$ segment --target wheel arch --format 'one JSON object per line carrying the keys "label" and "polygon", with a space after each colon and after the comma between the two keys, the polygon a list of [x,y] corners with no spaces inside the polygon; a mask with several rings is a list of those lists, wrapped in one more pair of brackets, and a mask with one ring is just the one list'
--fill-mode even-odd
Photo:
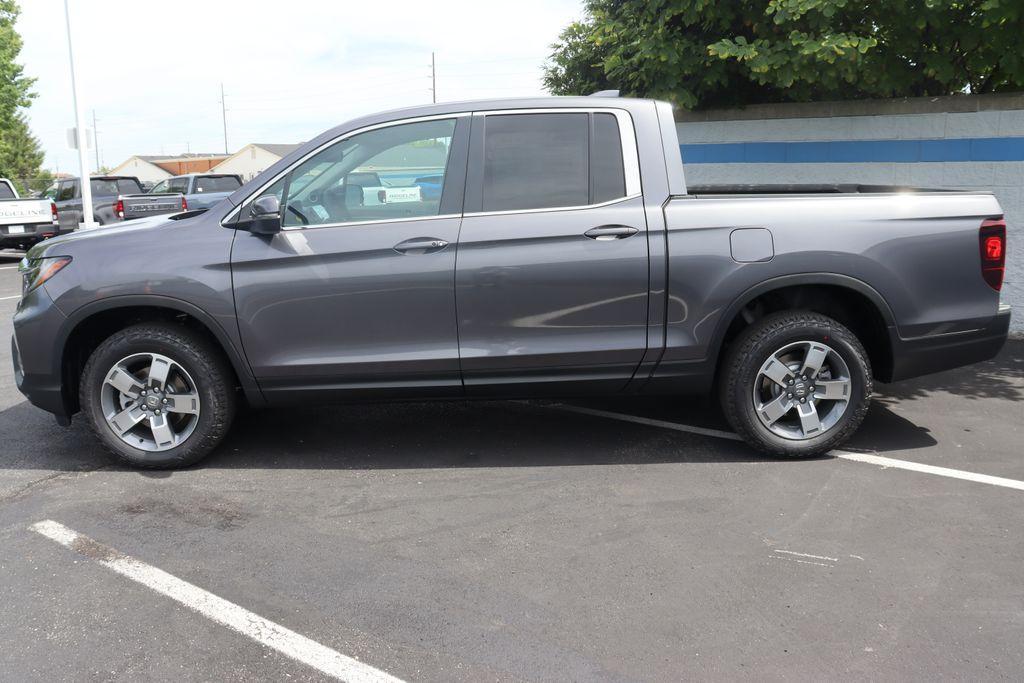
{"label": "wheel arch", "polygon": [[893,372],[893,332],[896,326],[895,317],[889,304],[879,292],[863,281],[849,276],[832,273],[804,273],[771,278],[747,289],[729,305],[716,328],[711,347],[714,351],[714,368],[717,377],[730,342],[745,328],[764,315],[778,311],[804,309],[830,316],[850,329],[861,341],[868,353],[874,377],[881,381],[889,381]]}
{"label": "wheel arch", "polygon": [[138,322],[165,321],[180,321],[208,337],[219,349],[228,361],[249,404],[263,404],[263,398],[246,360],[227,333],[216,320],[202,309],[184,300],[158,295],[129,295],[108,298],[82,306],[69,316],[60,331],[54,347],[60,351],[55,355],[56,371],[61,379],[62,399],[68,415],[78,412],[78,385],[80,373],[88,356],[104,339],[118,330]]}

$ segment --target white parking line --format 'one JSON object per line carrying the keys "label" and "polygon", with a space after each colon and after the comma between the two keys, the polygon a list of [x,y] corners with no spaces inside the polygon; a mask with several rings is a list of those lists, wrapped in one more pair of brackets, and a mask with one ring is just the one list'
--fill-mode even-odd
{"label": "white parking line", "polygon": [[55,521],[47,520],[32,524],[31,529],[44,536],[93,560],[117,573],[172,599],[208,618],[250,638],[293,659],[308,665],[333,678],[354,683],[402,683],[400,679],[329,648],[159,569],[103,545]]}
{"label": "white parking line", "polygon": [[0,297],[0,300],[3,300],[16,299],[21,297],[20,293],[19,295],[8,296]]}
{"label": "white parking line", "polygon": [[[830,455],[845,460],[876,465],[886,468],[895,468],[975,482],[1024,491],[1024,481],[994,476],[896,459],[870,454],[833,450]],[[677,431],[738,441],[743,441],[737,434],[721,430],[711,429],[589,408],[553,403],[552,407],[566,411],[619,420]]]}
{"label": "white parking line", "polygon": [[0,270],[16,269],[20,266],[0,266]]}

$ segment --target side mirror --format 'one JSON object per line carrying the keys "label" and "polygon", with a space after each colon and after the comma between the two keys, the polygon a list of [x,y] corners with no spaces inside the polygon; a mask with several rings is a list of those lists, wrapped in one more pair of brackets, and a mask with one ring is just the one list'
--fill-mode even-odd
{"label": "side mirror", "polygon": [[251,224],[249,229],[252,234],[261,235],[272,235],[281,231],[280,203],[276,196],[268,195],[257,198],[253,203],[250,209]]}

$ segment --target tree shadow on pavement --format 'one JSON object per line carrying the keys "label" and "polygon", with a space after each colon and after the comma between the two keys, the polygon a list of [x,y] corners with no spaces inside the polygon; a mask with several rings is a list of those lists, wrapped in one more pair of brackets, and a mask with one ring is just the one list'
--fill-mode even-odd
{"label": "tree shadow on pavement", "polygon": [[898,383],[876,385],[876,398],[887,403],[899,401],[923,399],[935,392],[944,392],[971,400],[977,400],[994,398],[1012,401],[1024,401],[1024,339],[1010,339],[995,359],[965,367]]}

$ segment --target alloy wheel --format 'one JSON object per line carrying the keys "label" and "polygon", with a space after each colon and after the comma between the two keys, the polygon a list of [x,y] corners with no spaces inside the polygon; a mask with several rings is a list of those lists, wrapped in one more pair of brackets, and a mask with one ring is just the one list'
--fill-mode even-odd
{"label": "alloy wheel", "polygon": [[187,371],[178,363],[164,355],[152,353],[138,353],[124,358],[113,365],[107,373],[101,389],[101,407],[107,425],[120,440],[134,448],[152,452],[166,451],[182,444],[196,429],[200,412],[200,401],[197,386]]}
{"label": "alloy wheel", "polygon": [[792,440],[805,440],[817,437],[835,427],[847,410],[852,392],[851,376],[847,364],[835,350],[824,343],[813,341],[798,341],[784,346],[771,354],[761,367],[755,379],[752,398],[755,411],[761,423],[775,435]]}

